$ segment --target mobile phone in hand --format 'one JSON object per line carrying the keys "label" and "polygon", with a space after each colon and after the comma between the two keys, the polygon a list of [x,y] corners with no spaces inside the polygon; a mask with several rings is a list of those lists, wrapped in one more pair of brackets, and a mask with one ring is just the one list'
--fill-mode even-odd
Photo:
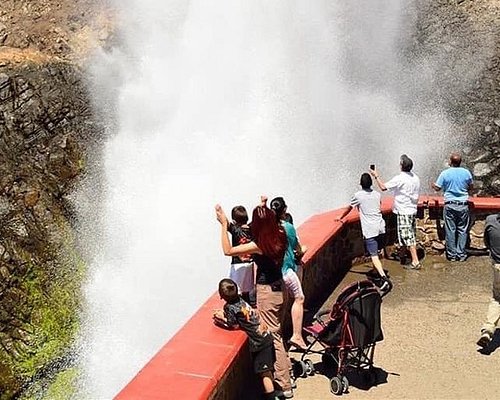
{"label": "mobile phone in hand", "polygon": [[369,168],[374,171],[375,169],[375,164],[371,164]]}

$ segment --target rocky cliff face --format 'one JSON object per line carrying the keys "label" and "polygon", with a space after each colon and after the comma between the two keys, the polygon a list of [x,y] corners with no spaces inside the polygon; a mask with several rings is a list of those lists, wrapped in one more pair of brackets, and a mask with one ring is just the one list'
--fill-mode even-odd
{"label": "rocky cliff face", "polygon": [[67,196],[71,193],[75,179],[84,169],[86,143],[100,131],[93,121],[81,73],[76,67],[61,61],[41,64],[27,63],[12,69],[9,64],[0,69],[0,275],[0,366],[0,393],[14,393],[35,373],[56,359],[65,355],[75,336],[78,320],[79,288],[84,270],[76,252],[71,224],[72,212]]}
{"label": "rocky cliff face", "polygon": [[493,0],[433,0],[418,2],[419,16],[413,44],[409,56],[426,60],[432,71],[429,77],[433,82],[432,101],[445,110],[458,139],[454,149],[464,153],[466,165],[473,171],[478,195],[500,195],[500,189],[500,56],[500,2]]}
{"label": "rocky cliff face", "polygon": [[5,399],[14,394],[35,374],[60,357],[65,357],[77,332],[78,310],[80,302],[79,287],[83,278],[84,268],[75,249],[71,223],[72,213],[67,197],[72,190],[76,177],[84,170],[86,145],[100,130],[93,120],[81,72],[74,66],[63,62],[29,63],[13,67],[9,63],[0,68],[0,310],[0,392]]}
{"label": "rocky cliff face", "polygon": [[86,154],[100,136],[101,127],[95,122],[83,73],[79,65],[83,64],[88,49],[108,37],[104,25],[96,22],[99,9],[93,1],[56,2],[52,1],[18,1],[4,0],[0,12],[0,399],[19,398],[24,392],[34,394],[32,381],[56,380],[54,372],[65,369],[71,363],[73,346],[77,335],[81,302],[80,290],[86,267],[77,252],[72,224],[74,217],[69,197],[80,175],[86,170]]}

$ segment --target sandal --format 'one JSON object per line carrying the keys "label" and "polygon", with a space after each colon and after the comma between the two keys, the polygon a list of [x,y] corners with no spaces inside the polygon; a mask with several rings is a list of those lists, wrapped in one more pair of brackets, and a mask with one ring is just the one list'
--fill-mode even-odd
{"label": "sandal", "polygon": [[294,351],[303,352],[307,351],[306,350],[306,348],[301,346],[295,342],[291,340],[288,340],[288,344],[289,344],[291,349],[293,348]]}

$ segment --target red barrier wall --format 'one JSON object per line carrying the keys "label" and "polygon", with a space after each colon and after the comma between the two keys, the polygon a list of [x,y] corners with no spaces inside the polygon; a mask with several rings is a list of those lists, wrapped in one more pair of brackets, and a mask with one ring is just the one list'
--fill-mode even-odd
{"label": "red barrier wall", "polygon": [[[159,351],[139,372],[136,376],[114,399],[121,400],[158,400],[172,399],[181,400],[230,399],[255,399],[256,386],[246,345],[246,335],[240,331],[228,331],[215,327],[212,323],[212,312],[214,308],[221,308],[222,304],[216,293],[209,298],[191,318]],[[307,246],[308,250],[304,257],[305,262],[303,284],[307,302],[306,307],[318,307],[324,297],[329,295],[350,267],[353,259],[364,252],[359,229],[359,216],[357,211],[343,208],[313,216],[297,229],[302,243]],[[500,211],[500,198],[472,198],[472,208],[477,217]],[[443,198],[435,196],[422,196],[419,200],[419,215],[425,209],[429,209],[429,216],[439,216],[443,205]],[[392,198],[383,198],[382,210],[390,231],[395,227],[391,214]]]}

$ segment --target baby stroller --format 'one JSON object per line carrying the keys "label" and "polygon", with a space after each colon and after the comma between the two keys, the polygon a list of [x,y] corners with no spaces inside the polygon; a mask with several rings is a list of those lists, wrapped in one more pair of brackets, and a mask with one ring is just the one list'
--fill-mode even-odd
{"label": "baby stroller", "polygon": [[[311,360],[305,357],[309,354],[321,354],[323,366],[333,369],[333,376],[330,380],[330,391],[334,394],[339,395],[348,391],[349,383],[345,373],[350,370],[354,370],[359,373],[367,374],[374,384],[375,374],[373,366],[374,351],[376,342],[383,341],[383,335],[381,327],[380,309],[382,298],[393,288],[389,280],[390,287],[382,292],[373,280],[362,280],[354,283],[346,287],[339,295],[331,311],[323,311],[314,317],[315,322],[311,326],[303,327],[309,338],[309,345],[302,355],[301,359],[295,363],[294,368],[296,375],[303,377],[314,373],[314,366]],[[317,342],[321,347],[320,351],[313,349]]]}

